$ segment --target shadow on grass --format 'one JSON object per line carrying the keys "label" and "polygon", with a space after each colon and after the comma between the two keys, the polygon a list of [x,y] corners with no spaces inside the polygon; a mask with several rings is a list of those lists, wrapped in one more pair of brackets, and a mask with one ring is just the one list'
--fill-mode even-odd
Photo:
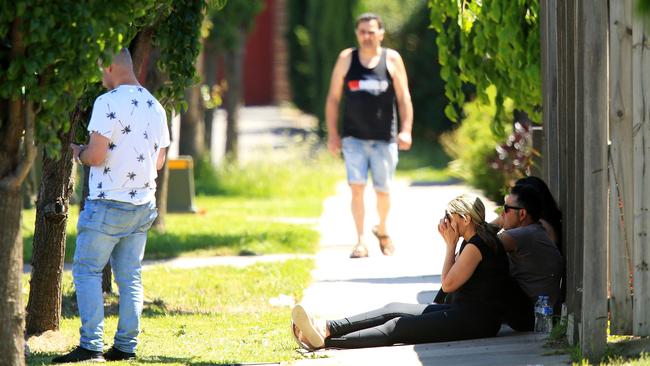
{"label": "shadow on grass", "polygon": [[[159,298],[157,298],[152,301],[145,301],[143,305],[142,316],[151,318],[156,317],[174,315],[190,315],[205,314],[210,312],[190,311],[170,308],[164,300]],[[62,309],[61,313],[63,318],[73,318],[78,316],[78,305],[75,291],[70,291],[62,294]],[[119,296],[116,294],[104,294],[104,311],[105,317],[110,316],[119,316]]]}
{"label": "shadow on grass", "polygon": [[209,362],[208,361],[192,362],[193,357],[179,357],[157,356],[152,356],[148,357],[138,358],[137,357],[136,362],[140,364],[159,363],[177,363],[190,366],[235,366],[254,365],[258,365],[275,364],[273,363],[240,363],[236,361],[227,361],[219,363]]}
{"label": "shadow on grass", "polygon": [[[218,250],[220,255],[243,255],[248,256],[268,253],[259,249],[260,243],[274,243],[271,245],[273,253],[282,252],[286,253],[305,252],[313,252],[314,248],[302,243],[309,242],[306,238],[317,241],[317,234],[306,228],[298,228],[288,224],[287,230],[277,229],[269,231],[249,232],[235,235],[219,234],[198,234],[182,235],[171,233],[157,233],[151,230],[148,237],[144,260],[148,260],[176,258],[184,253],[201,250]],[[76,239],[76,234],[69,234],[66,241],[65,262],[70,264],[73,258]],[[31,244],[34,236],[25,237],[25,247],[29,246],[29,250],[24,250],[24,263],[31,263]]]}
{"label": "shadow on grass", "polygon": [[[266,362],[256,363],[243,363],[235,361],[228,361],[217,363],[207,361],[195,362],[191,360],[195,357],[179,357],[157,356],[150,356],[148,357],[137,357],[136,362],[139,364],[150,364],[159,363],[178,364],[196,366],[241,366],[266,365],[277,364],[272,362],[264,363]],[[37,365],[50,364],[52,358],[65,354],[65,352],[58,353],[52,352],[35,352],[26,358],[26,365]]]}

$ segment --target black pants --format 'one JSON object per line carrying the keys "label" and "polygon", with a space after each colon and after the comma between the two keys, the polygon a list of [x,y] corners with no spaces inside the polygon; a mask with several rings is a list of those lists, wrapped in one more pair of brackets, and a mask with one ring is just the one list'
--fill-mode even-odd
{"label": "black pants", "polygon": [[392,303],[379,309],[351,317],[338,320],[328,321],[330,336],[325,343],[326,347],[343,348],[357,348],[385,346],[401,343],[408,344],[439,342],[478,338],[489,337],[496,335],[500,327],[499,317],[493,315],[489,310],[474,306],[463,306],[455,304],[414,304]]}
{"label": "black pants", "polygon": [[504,322],[516,331],[532,331],[534,327],[534,303],[515,281],[513,280],[506,286],[507,302],[507,307],[504,316]]}

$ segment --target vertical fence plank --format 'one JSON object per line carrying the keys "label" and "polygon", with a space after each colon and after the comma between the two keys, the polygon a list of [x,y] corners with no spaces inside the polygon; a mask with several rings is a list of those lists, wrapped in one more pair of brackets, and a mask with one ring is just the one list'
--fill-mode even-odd
{"label": "vertical fence plank", "polygon": [[542,118],[543,122],[544,144],[542,149],[543,171],[543,176],[555,197],[559,197],[559,192],[561,187],[559,170],[560,164],[559,118],[559,101],[558,94],[559,90],[558,83],[558,39],[557,0],[549,0],[540,3],[541,45],[541,66],[543,98],[542,104],[543,108]]}
{"label": "vertical fence plank", "polygon": [[609,130],[611,143],[609,158],[609,192],[610,196],[609,219],[609,260],[610,294],[610,333],[615,334],[632,334],[632,300],[630,282],[633,239],[634,188],[632,118],[632,0],[609,1]]}
{"label": "vertical fence plank", "polygon": [[583,242],[582,238],[583,186],[583,165],[584,147],[582,135],[581,101],[582,91],[578,91],[579,81],[576,67],[577,59],[582,54],[578,37],[577,24],[577,10],[580,3],[576,0],[562,1],[562,10],[559,14],[559,18],[562,23],[562,40],[560,44],[562,50],[560,73],[563,84],[561,88],[562,115],[561,120],[563,127],[561,132],[563,149],[561,158],[564,193],[560,198],[564,212],[564,220],[567,272],[567,306],[569,311],[567,333],[567,338],[571,344],[578,344],[581,338],[579,333],[582,316],[583,260]]}
{"label": "vertical fence plank", "polygon": [[608,11],[607,0],[596,0],[588,3],[578,2],[577,20],[578,54],[576,69],[578,78],[577,108],[578,116],[577,121],[583,134],[584,150],[581,158],[583,162],[583,182],[575,187],[582,187],[583,210],[576,212],[582,216],[583,270],[582,304],[587,306],[582,306],[581,333],[580,345],[584,355],[593,360],[598,359],[603,355],[606,343],[607,309],[606,246],[607,234],[607,138],[608,97],[607,68],[607,37]]}
{"label": "vertical fence plank", "polygon": [[650,228],[650,157],[650,57],[649,26],[648,22],[635,17],[633,25],[633,116],[634,131],[635,201],[634,213],[635,217],[634,232],[634,257],[633,261],[634,269],[633,329],[634,335],[643,336],[650,336],[650,320],[648,316],[650,312],[650,241],[647,236]]}

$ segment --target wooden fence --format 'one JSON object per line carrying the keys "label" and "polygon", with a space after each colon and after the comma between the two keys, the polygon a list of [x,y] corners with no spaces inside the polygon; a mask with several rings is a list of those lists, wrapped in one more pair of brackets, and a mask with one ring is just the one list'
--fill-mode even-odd
{"label": "wooden fence", "polygon": [[564,213],[564,239],[567,264],[567,284],[568,340],[573,343],[577,342],[587,357],[599,357],[604,351],[609,318],[611,334],[650,335],[650,242],[647,235],[650,224],[650,70],[649,20],[634,16],[634,0],[541,0],[540,5],[542,48],[543,119],[544,130],[543,161],[544,174]]}

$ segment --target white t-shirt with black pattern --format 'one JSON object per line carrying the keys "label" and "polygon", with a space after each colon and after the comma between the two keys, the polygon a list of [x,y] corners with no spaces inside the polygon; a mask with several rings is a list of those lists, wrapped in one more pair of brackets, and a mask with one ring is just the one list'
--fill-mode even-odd
{"label": "white t-shirt with black pattern", "polygon": [[159,149],[170,146],[170,139],[165,110],[152,94],[141,86],[129,85],[122,85],[96,98],[88,128],[89,133],[96,132],[110,140],[106,159],[102,165],[90,167],[88,199],[106,199],[130,203],[137,205],[145,204],[155,199],[157,170],[156,166]]}

